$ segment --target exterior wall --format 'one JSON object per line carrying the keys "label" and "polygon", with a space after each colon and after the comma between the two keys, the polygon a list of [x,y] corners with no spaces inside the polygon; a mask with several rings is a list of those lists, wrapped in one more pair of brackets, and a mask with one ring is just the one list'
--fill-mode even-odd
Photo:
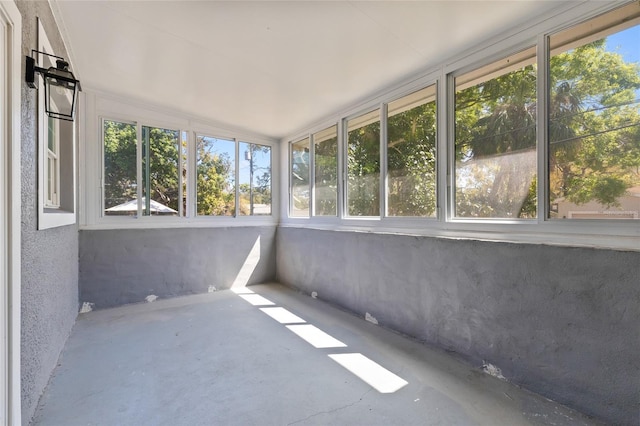
{"label": "exterior wall", "polygon": [[[78,308],[78,225],[73,225],[37,231],[37,196],[38,168],[37,145],[37,91],[29,88],[22,82],[22,126],[21,130],[22,146],[22,200],[22,243],[21,340],[22,419],[24,424],[29,424],[39,399],[55,366],[77,316]],[[47,1],[15,1],[22,15],[23,34],[22,43],[23,58],[37,47],[37,18],[40,18],[54,48],[62,57],[67,55]]]}
{"label": "exterior wall", "polygon": [[363,316],[368,313],[377,319],[379,324],[460,354],[478,366],[487,363],[498,367],[507,380],[588,414],[619,424],[639,424],[637,405],[640,376],[640,334],[637,321],[640,316],[640,252],[635,252],[442,239],[423,237],[318,230],[280,227],[277,236],[277,269],[279,282],[309,292],[316,291],[320,297]]}
{"label": "exterior wall", "polygon": [[129,303],[144,302],[148,296],[156,296],[160,298],[208,292],[211,286],[218,290],[231,287],[235,282],[240,285],[266,282],[275,279],[275,226],[253,227],[157,229],[101,230],[80,230],[80,302],[92,303],[94,308],[106,308]]}

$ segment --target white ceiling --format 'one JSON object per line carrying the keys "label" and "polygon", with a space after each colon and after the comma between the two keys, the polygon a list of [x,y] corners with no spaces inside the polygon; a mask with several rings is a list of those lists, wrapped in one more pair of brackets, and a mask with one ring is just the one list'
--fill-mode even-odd
{"label": "white ceiling", "polygon": [[57,0],[58,17],[74,68],[84,88],[109,92],[274,138],[279,138],[305,127],[421,70],[437,65],[481,42],[557,7],[560,3],[552,1],[280,1],[77,1]]}

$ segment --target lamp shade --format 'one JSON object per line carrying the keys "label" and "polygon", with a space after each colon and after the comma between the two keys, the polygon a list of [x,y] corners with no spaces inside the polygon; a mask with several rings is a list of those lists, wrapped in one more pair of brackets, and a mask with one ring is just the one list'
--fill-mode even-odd
{"label": "lamp shade", "polygon": [[51,117],[71,121],[74,119],[75,105],[78,89],[78,82],[70,71],[59,63],[57,68],[51,67],[43,74],[45,90],[45,107],[47,114]]}

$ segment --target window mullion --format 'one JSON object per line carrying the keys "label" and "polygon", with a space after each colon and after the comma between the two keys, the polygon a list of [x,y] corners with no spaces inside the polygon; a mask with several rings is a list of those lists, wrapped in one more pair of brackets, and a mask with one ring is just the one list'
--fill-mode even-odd
{"label": "window mullion", "polygon": [[388,104],[383,103],[380,108],[380,217],[384,218],[388,216],[388,191],[387,187],[388,181],[388,172],[387,149],[388,140],[387,133]]}
{"label": "window mullion", "polygon": [[549,188],[548,159],[549,152],[548,137],[548,123],[547,118],[548,114],[549,78],[549,69],[548,65],[549,57],[549,48],[548,37],[543,34],[538,36],[537,43],[537,95],[536,128],[537,150],[537,187],[536,191],[537,197],[537,222],[541,223],[547,220],[549,208],[548,202],[549,198],[548,194]]}
{"label": "window mullion", "polygon": [[136,154],[137,168],[136,166],[137,178],[136,176],[137,182],[136,188],[137,196],[137,216],[139,219],[142,218],[142,142],[143,144],[142,135],[142,127],[140,123],[136,123],[136,133],[137,145]]}
{"label": "window mullion", "polygon": [[450,74],[445,77],[446,84],[443,85],[442,92],[446,100],[443,120],[444,124],[440,129],[446,129],[444,134],[441,140],[446,149],[443,154],[446,160],[441,170],[444,177],[442,186],[445,199],[443,205],[445,209],[444,216],[446,221],[451,221],[455,215],[455,185],[453,172],[455,163],[455,100],[454,96],[455,86],[455,80],[454,75]]}
{"label": "window mullion", "polygon": [[309,176],[308,178],[309,182],[309,217],[315,216],[315,143],[313,135],[309,134]]}
{"label": "window mullion", "polygon": [[348,147],[346,135],[347,131],[345,124],[345,118],[338,121],[338,192],[339,190],[338,199],[338,214],[340,219],[346,218],[347,206],[346,198],[347,196],[347,167]]}
{"label": "window mullion", "polygon": [[235,155],[236,159],[235,164],[235,206],[234,217],[240,217],[240,153],[239,140],[234,137],[235,147]]}

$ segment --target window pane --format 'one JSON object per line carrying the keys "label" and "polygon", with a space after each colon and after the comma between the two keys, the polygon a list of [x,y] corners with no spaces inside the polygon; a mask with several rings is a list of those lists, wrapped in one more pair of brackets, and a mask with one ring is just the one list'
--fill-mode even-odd
{"label": "window pane", "polygon": [[455,78],[455,217],[496,218],[536,218],[536,84],[535,47]]}
{"label": "window pane", "polygon": [[433,85],[388,104],[387,132],[388,196],[388,216],[424,216],[435,217],[436,205],[436,86]]}
{"label": "window pane", "polygon": [[310,157],[309,153],[310,143],[309,138],[291,144],[291,208],[291,216],[302,217],[309,217],[310,188],[309,182],[310,166]]}
{"label": "window pane", "polygon": [[[594,219],[637,219],[640,214],[640,52],[638,42],[640,38],[640,25],[629,22],[633,16],[640,17],[640,4],[636,2],[625,7],[577,26],[551,37],[549,113],[549,218]],[[615,25],[617,30],[606,30]]]}
{"label": "window pane", "polygon": [[196,162],[197,184],[197,215],[226,216],[233,216],[235,212],[235,156],[235,141],[197,135],[196,141],[197,158]]}
{"label": "window pane", "polygon": [[136,157],[137,153],[136,138],[136,125],[105,120],[103,129],[104,135],[104,215],[137,215]]}
{"label": "window pane", "polygon": [[240,215],[271,215],[271,147],[262,145],[240,142],[239,148],[240,152],[239,169]]}
{"label": "window pane", "polygon": [[187,207],[187,198],[188,188],[187,184],[188,180],[188,172],[187,168],[188,160],[188,137],[187,132],[183,131],[181,134],[181,190],[182,190],[181,197],[181,215],[186,217],[188,212]]}
{"label": "window pane", "polygon": [[57,154],[57,150],[58,148],[56,142],[56,121],[58,120],[51,117],[48,117],[48,148],[52,153]]}
{"label": "window pane", "polygon": [[348,215],[353,216],[380,216],[380,132],[379,109],[347,121],[348,139],[348,170],[347,195]]}
{"label": "window pane", "polygon": [[338,150],[337,125],[313,134],[314,152],[315,187],[314,192],[314,214],[317,216],[337,216],[337,180],[338,164],[337,160]]}
{"label": "window pane", "polygon": [[142,131],[143,142],[142,151],[143,200],[143,215],[174,216],[178,215],[180,198],[179,197],[179,131],[143,126]]}

